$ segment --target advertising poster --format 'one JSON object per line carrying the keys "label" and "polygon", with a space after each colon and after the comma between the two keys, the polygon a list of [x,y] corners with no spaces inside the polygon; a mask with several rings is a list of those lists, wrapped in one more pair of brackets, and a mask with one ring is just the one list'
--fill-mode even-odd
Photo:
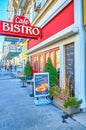
{"label": "advertising poster", "polygon": [[48,93],[49,87],[49,73],[35,73],[34,76],[34,96],[37,97],[43,96],[47,96],[50,94]]}

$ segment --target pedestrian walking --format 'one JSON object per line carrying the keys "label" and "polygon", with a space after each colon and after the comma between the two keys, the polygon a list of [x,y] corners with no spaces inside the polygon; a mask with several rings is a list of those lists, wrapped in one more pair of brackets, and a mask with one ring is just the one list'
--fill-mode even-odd
{"label": "pedestrian walking", "polygon": [[15,71],[16,73],[17,66],[15,64]]}
{"label": "pedestrian walking", "polygon": [[12,64],[10,64],[10,71],[12,71]]}
{"label": "pedestrian walking", "polygon": [[7,68],[7,67],[5,63],[5,72]]}
{"label": "pedestrian walking", "polygon": [[6,65],[6,70],[9,71],[9,65]]}

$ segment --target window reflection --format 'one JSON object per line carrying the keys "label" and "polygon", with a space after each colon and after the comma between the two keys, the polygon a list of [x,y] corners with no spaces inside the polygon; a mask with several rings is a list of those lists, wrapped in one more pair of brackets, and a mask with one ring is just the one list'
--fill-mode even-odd
{"label": "window reflection", "polygon": [[44,60],[43,54],[41,54],[40,57],[40,72],[43,72]]}
{"label": "window reflection", "polygon": [[56,68],[58,72],[60,68],[60,50],[57,50],[56,53]]}
{"label": "window reflection", "polygon": [[54,56],[54,51],[50,53],[50,56],[53,66],[55,65],[54,59],[55,61]]}
{"label": "window reflection", "polygon": [[46,62],[47,62],[49,55],[49,53],[46,53]]}

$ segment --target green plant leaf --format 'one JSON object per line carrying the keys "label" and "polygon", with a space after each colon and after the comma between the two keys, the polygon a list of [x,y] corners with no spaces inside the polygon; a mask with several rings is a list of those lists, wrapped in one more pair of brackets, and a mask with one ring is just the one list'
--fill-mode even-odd
{"label": "green plant leaf", "polygon": [[55,67],[54,67],[52,63],[51,58],[48,58],[47,62],[45,66],[44,72],[49,72],[49,82],[52,87],[53,84],[57,84],[58,82],[57,71]]}
{"label": "green plant leaf", "polygon": [[24,75],[28,76],[32,76],[33,72],[32,66],[30,64],[29,59],[26,63],[25,67],[24,68]]}
{"label": "green plant leaf", "polygon": [[76,108],[82,103],[82,99],[78,100],[76,97],[72,97],[66,101],[64,101],[64,107],[67,108],[70,106]]}

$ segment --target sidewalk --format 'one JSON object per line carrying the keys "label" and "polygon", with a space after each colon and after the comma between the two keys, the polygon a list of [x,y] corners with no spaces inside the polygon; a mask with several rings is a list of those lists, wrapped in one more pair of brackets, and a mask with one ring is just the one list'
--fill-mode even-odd
{"label": "sidewalk", "polygon": [[86,127],[86,112],[81,112],[83,113],[76,114],[73,116],[73,120],[74,119],[81,124]]}
{"label": "sidewalk", "polygon": [[[34,97],[30,97],[29,95],[31,94],[32,90],[31,86],[29,84],[27,87],[23,88],[21,87],[22,85],[21,81],[18,79],[11,79],[7,80],[0,80],[0,130],[78,130],[86,130],[86,127],[85,127],[80,123],[76,121],[76,119],[70,117],[66,117],[64,120],[63,118],[65,115],[65,113],[58,108],[51,104],[47,105],[36,106],[34,103]],[[86,117],[85,115],[84,120]]]}

